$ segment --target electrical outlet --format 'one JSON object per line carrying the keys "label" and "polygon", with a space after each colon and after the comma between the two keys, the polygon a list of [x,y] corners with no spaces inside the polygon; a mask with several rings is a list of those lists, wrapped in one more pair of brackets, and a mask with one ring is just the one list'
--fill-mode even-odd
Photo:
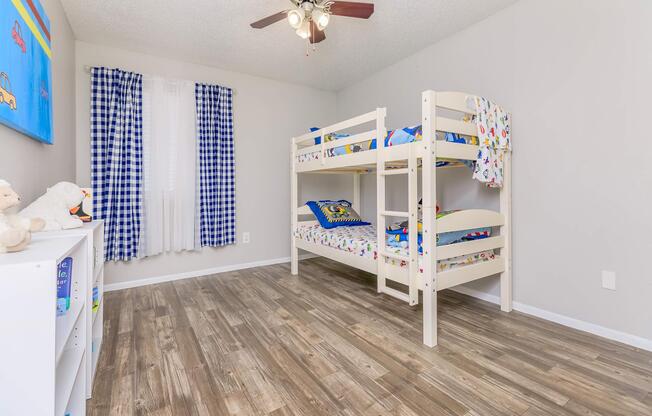
{"label": "electrical outlet", "polygon": [[250,243],[250,232],[243,232],[242,237],[242,243],[246,244]]}
{"label": "electrical outlet", "polygon": [[602,287],[609,290],[616,290],[616,273],[612,271],[604,271],[603,269],[602,274]]}

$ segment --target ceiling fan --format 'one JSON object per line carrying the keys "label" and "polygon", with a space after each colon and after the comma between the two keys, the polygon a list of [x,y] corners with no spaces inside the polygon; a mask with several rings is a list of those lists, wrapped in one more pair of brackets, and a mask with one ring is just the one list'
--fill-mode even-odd
{"label": "ceiling fan", "polygon": [[329,23],[331,15],[367,19],[374,13],[374,4],[345,1],[321,0],[290,0],[293,6],[291,9],[279,12],[275,14],[262,19],[251,24],[251,28],[261,29],[286,18],[291,27],[296,30],[296,34],[304,39],[308,39],[312,45],[323,41],[326,37],[323,31]]}

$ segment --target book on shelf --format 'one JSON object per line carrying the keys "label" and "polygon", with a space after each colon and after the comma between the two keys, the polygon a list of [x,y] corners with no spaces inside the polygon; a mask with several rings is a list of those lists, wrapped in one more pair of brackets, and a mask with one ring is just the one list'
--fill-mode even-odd
{"label": "book on shelf", "polygon": [[64,315],[70,308],[70,299],[72,279],[72,273],[73,259],[70,257],[65,257],[57,267],[57,315],[59,316]]}
{"label": "book on shelf", "polygon": [[92,311],[96,313],[99,308],[100,304],[99,292],[99,288],[96,286],[93,287],[92,296]]}

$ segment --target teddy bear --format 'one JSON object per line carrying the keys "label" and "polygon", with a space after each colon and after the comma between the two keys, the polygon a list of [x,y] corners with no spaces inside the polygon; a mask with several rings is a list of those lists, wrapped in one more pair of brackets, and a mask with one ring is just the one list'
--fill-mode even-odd
{"label": "teddy bear", "polygon": [[20,198],[7,181],[0,179],[0,253],[20,251],[27,247],[31,239],[31,232],[39,231],[44,227],[45,223],[42,219],[38,218],[29,219],[14,215],[7,215],[4,211],[19,204]]}
{"label": "teddy bear", "polygon": [[79,228],[84,224],[78,217],[70,214],[70,209],[77,207],[84,200],[84,195],[80,187],[74,183],[66,182],[60,182],[47,189],[46,193],[40,197],[20,212],[19,215],[24,218],[42,218],[45,222],[44,231]]}

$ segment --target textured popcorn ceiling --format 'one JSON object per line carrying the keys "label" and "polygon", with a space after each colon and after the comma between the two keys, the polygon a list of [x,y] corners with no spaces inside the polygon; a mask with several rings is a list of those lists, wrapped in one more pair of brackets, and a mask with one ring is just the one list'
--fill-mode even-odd
{"label": "textured popcorn ceiling", "polygon": [[489,16],[517,0],[375,0],[375,12],[369,20],[333,17],[326,31],[327,39],[318,45],[316,51],[307,56],[305,41],[296,36],[285,20],[261,30],[249,28],[251,22],[289,7],[289,0],[62,0],[65,9],[76,36],[79,40],[261,76],[274,79],[304,84],[327,90],[338,90],[416,52],[424,47]]}

